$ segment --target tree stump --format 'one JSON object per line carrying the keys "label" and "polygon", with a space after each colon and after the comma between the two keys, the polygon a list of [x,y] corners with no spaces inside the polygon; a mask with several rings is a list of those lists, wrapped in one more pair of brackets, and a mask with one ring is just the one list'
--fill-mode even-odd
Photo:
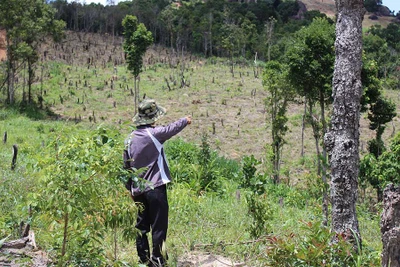
{"label": "tree stump", "polygon": [[383,246],[382,257],[382,267],[400,267],[400,202],[400,187],[395,187],[392,183],[386,187],[384,191],[383,204],[383,211],[381,217],[381,230]]}
{"label": "tree stump", "polygon": [[18,152],[18,148],[16,144],[14,144],[13,147],[13,155],[12,159],[11,170],[14,170],[16,166],[17,156]]}

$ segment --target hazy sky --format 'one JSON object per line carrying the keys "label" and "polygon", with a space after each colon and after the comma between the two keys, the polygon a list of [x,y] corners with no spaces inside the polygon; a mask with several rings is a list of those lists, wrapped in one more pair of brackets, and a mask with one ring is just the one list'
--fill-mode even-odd
{"label": "hazy sky", "polygon": [[386,6],[391,10],[393,11],[394,9],[396,15],[397,13],[400,9],[400,1],[398,0],[382,0],[382,4]]}
{"label": "hazy sky", "polygon": [[[107,1],[108,0],[77,0],[81,3],[85,2],[86,4],[95,3],[99,3],[103,5],[106,5]],[[116,4],[120,1],[118,0],[114,0],[114,3]],[[68,2],[72,2],[74,0],[68,0]]]}

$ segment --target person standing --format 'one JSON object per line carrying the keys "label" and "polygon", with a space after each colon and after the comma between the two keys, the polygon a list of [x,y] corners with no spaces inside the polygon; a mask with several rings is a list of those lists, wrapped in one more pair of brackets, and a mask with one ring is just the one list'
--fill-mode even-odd
{"label": "person standing", "polygon": [[[129,180],[126,186],[130,193],[133,200],[144,208],[138,211],[136,228],[140,231],[136,239],[136,246],[140,263],[146,264],[150,267],[161,267],[166,266],[166,257],[163,256],[163,245],[166,240],[168,225],[168,204],[166,186],[167,183],[171,182],[171,177],[163,147],[163,143],[181,131],[189,124],[191,124],[191,117],[187,116],[165,126],[155,126],[156,121],[166,114],[166,109],[157,104],[155,100],[151,99],[145,99],[139,104],[138,111],[133,120],[136,128],[125,141],[126,151],[124,157],[124,165],[137,170],[144,168],[143,173],[139,174],[140,182]],[[149,242],[147,236],[151,230],[152,240],[152,250],[150,254]]]}

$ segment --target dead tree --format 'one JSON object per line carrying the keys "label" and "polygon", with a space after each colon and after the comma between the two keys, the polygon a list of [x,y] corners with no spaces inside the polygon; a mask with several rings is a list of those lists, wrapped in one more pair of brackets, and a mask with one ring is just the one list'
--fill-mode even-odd
{"label": "dead tree", "polygon": [[14,170],[16,165],[18,150],[18,148],[16,144],[14,144],[13,147],[13,155],[12,159],[11,170]]}

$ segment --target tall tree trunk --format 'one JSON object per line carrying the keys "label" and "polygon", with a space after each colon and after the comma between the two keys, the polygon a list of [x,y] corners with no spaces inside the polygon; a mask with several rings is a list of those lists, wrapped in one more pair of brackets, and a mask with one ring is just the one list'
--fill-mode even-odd
{"label": "tall tree trunk", "polygon": [[[324,187],[323,190],[323,202],[322,207],[324,218],[323,225],[327,226],[328,224],[329,215],[328,208],[329,203],[328,194],[328,188],[329,188],[327,180],[327,154],[326,149],[323,138],[322,137],[322,142],[321,171],[321,175]],[[322,132],[324,137],[327,131],[327,128],[325,116],[325,96],[322,89],[321,91],[320,89],[320,100],[319,98],[321,112]]]}
{"label": "tall tree trunk", "polygon": [[319,123],[317,119],[317,118],[314,117],[313,107],[313,103],[312,100],[310,100],[308,101],[309,105],[309,112],[308,110],[309,121],[312,127],[313,135],[315,143],[316,152],[317,158],[317,174],[320,175],[321,175],[321,159],[320,155],[321,155],[319,143],[320,137]]}
{"label": "tall tree trunk", "polygon": [[400,187],[395,187],[392,183],[385,188],[384,193],[383,211],[381,217],[381,224],[380,222],[383,245],[382,258],[382,267],[400,267],[400,248],[399,244],[400,240]]}
{"label": "tall tree trunk", "polygon": [[303,159],[304,155],[304,138],[305,126],[306,114],[307,106],[307,102],[305,98],[305,100],[303,114],[302,118],[302,122],[301,137],[301,156]]}
{"label": "tall tree trunk", "polygon": [[356,238],[361,245],[361,239],[356,212],[356,207],[359,166],[359,131],[360,109],[360,101],[362,93],[361,77],[362,57],[362,23],[364,12],[364,0],[336,0],[337,13],[336,34],[335,49],[336,47],[336,56],[333,80],[333,112],[331,122],[331,129],[325,136],[325,143],[329,157],[331,168],[331,191],[332,213],[332,229],[335,233],[350,237],[355,247],[357,244]]}
{"label": "tall tree trunk", "polygon": [[138,104],[138,99],[139,101],[138,96],[137,81],[137,76],[135,76],[134,79],[134,104],[135,112],[137,112]]}
{"label": "tall tree trunk", "polygon": [[32,61],[29,58],[28,61],[28,103],[31,103],[32,101],[32,85],[34,81],[34,70]]}

